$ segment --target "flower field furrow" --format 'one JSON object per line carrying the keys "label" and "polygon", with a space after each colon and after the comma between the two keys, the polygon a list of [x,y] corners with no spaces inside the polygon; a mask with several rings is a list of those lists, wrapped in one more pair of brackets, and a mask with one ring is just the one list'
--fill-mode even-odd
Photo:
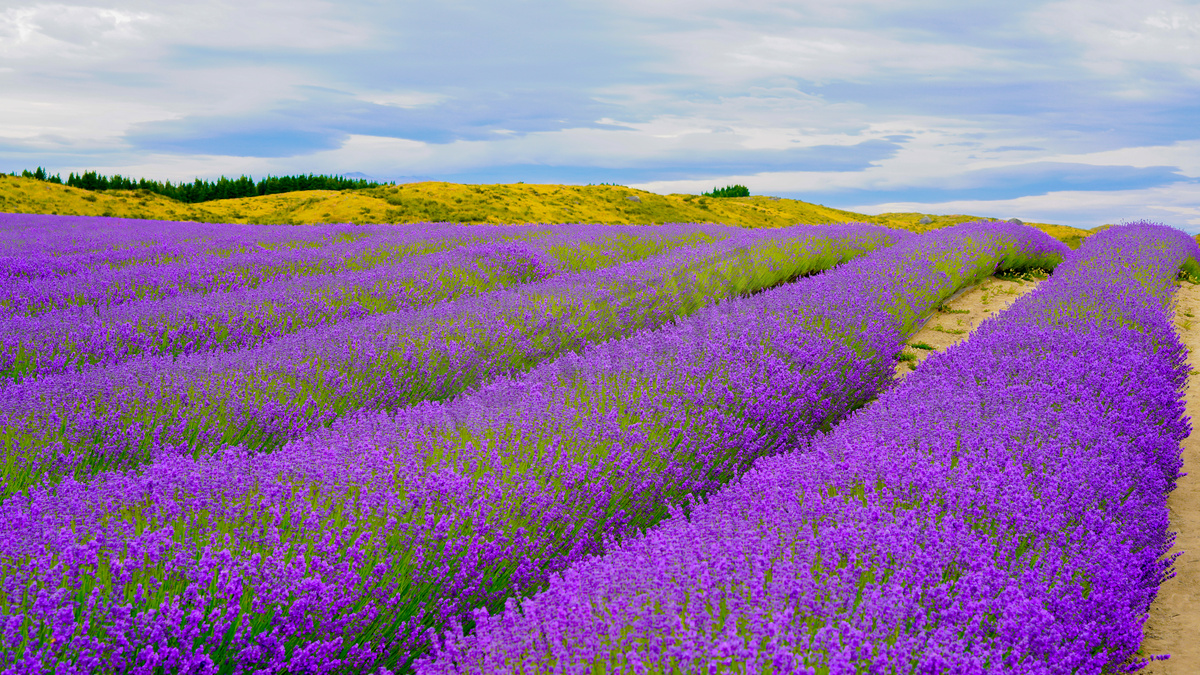
{"label": "flower field furrow", "polygon": [[198,241],[254,243],[260,241],[267,244],[289,241],[321,241],[326,235],[321,232],[326,227],[385,230],[391,226],[340,224],[320,226],[261,225],[167,221],[106,217],[54,215],[19,213],[1,213],[0,218],[0,252],[6,254],[58,256],[66,257],[83,253],[121,250],[151,244],[185,244]]}
{"label": "flower field furrow", "polygon": [[151,300],[256,287],[271,280],[364,269],[396,262],[408,256],[446,250],[466,244],[543,236],[553,231],[548,227],[512,226],[473,226],[420,224],[416,226],[395,226],[391,229],[357,232],[351,229],[309,246],[279,246],[269,248],[250,242],[228,251],[223,250],[150,265],[125,265],[98,267],[72,275],[17,280],[0,290],[0,305],[10,316],[35,315],[67,307],[102,308],[138,300]]}
{"label": "flower field furrow", "polygon": [[0,277],[11,281],[67,276],[97,269],[176,262],[206,255],[226,256],[239,252],[321,246],[394,232],[394,226],[336,224],[317,226],[250,225],[152,221],[78,216],[58,216],[0,213]]}
{"label": "flower field furrow", "polygon": [[831,226],[743,232],[717,242],[607,268],[562,275],[514,289],[478,295],[409,312],[389,313],[301,330],[255,348],[234,351],[137,358],[112,366],[0,385],[0,439],[5,490],[11,492],[47,479],[136,465],[163,454],[202,453],[230,444],[265,451],[359,408],[397,408],[420,400],[445,398],[492,376],[524,369],[562,353],[642,329],[656,327],[720,299],[825,269],[899,237],[902,233],[873,226]]}
{"label": "flower field furrow", "polygon": [[[1035,230],[1006,224],[974,224],[902,241],[819,276],[704,308],[683,319],[551,361],[517,377],[502,378],[448,402],[427,402],[392,413],[366,412],[342,420],[267,455],[232,448],[204,458],[163,457],[136,474],[110,474],[31,489],[0,504],[0,559],[8,560],[10,641],[5,644],[14,661],[37,673],[84,662],[137,673],[151,665],[173,671],[375,672],[379,667],[402,667],[428,643],[429,633],[478,606],[492,607],[543,584],[557,571],[649,526],[692,495],[710,492],[738,475],[758,456],[801,443],[884,389],[903,335],[958,288],[1003,267],[1052,266],[1066,249]],[[24,588],[73,589],[42,601]],[[87,602],[87,626],[73,619],[81,602]],[[131,600],[140,609],[135,621],[122,612]],[[25,610],[40,601],[45,621]],[[21,641],[31,635],[55,635],[54,641]]]}
{"label": "flower field furrow", "polygon": [[490,243],[419,256],[398,263],[356,272],[274,280],[255,287],[225,292],[122,303],[98,311],[90,307],[68,307],[32,317],[18,316],[0,323],[0,376],[12,379],[72,371],[96,365],[113,365],[145,353],[178,355],[219,349],[230,350],[254,346],[306,327],[363,317],[370,314],[416,308],[471,292],[484,292],[546,277],[555,272],[547,256],[531,247],[499,246]]}
{"label": "flower field furrow", "polygon": [[712,232],[682,228],[626,228],[602,226],[564,226],[557,232],[517,241],[468,245],[437,253],[410,256],[398,262],[354,271],[276,279],[251,288],[154,300],[132,301],[104,308],[68,307],[32,317],[16,316],[0,323],[0,375],[15,379],[125,361],[139,354],[177,354],[250,347],[311,326],[401,310],[412,309],[464,295],[487,292],[545,278],[559,272],[606,267],[713,239]]}
{"label": "flower field furrow", "polygon": [[709,672],[728,669],[780,673],[937,672],[1104,673],[1133,668],[1147,608],[1170,567],[1166,498],[1180,471],[1179,442],[1190,431],[1180,396],[1189,375],[1166,309],[1178,271],[1199,272],[1200,248],[1185,234],[1152,224],[1133,224],[1094,235],[1038,290],[984,325],[965,342],[929,359],[901,384],[815,442],[760,461],[738,481],[607,554],[580,562],[550,580],[547,590],[494,615],[477,611],[468,632],[447,632],[434,655],[417,663],[417,673]]}

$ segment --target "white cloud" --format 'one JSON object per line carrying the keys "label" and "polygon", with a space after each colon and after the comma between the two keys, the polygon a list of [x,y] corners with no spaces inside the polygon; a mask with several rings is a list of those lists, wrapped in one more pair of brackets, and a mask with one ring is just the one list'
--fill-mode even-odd
{"label": "white cloud", "polygon": [[100,60],[110,55],[114,50],[127,52],[147,39],[148,33],[157,21],[151,13],[118,9],[57,4],[36,4],[27,6],[10,8],[0,13],[0,57],[10,62],[80,59],[91,61]]}
{"label": "white cloud", "polygon": [[[615,0],[627,14],[670,19],[680,23],[692,23],[704,20],[742,20],[746,22],[775,23],[783,21],[799,21],[828,23],[851,22],[884,10],[893,10],[902,5],[893,0],[841,0],[835,3],[824,0],[740,0],[734,5],[727,0]],[[902,6],[912,8],[937,4],[932,2],[914,2],[910,1]]]}
{"label": "white cloud", "polygon": [[[318,51],[362,45],[375,33],[369,24],[360,25],[338,18],[336,4],[304,0],[244,3],[225,0],[201,3],[166,3],[139,0],[98,4],[32,3],[0,10],[0,126],[0,140],[17,141],[25,148],[83,153],[128,151],[124,136],[138,124],[194,116],[251,115],[303,97],[302,87],[340,84],[337,76],[315,75],[311,67],[266,59],[195,58],[179,52],[194,48],[216,54],[223,49],[244,49],[264,53],[287,48],[290,52]],[[421,104],[435,99],[416,93],[385,91],[373,93],[393,104]]]}
{"label": "white cloud", "polygon": [[1200,5],[1176,0],[1144,0],[1137,2],[1122,0],[1063,0],[1049,4],[1029,14],[1029,28],[1055,39],[1070,41],[1082,47],[1075,63],[1100,75],[1122,80],[1130,76],[1137,76],[1120,84],[1128,97],[1152,96],[1161,90],[1144,81],[1146,71],[1136,71],[1139,66],[1176,66],[1176,71],[1194,79],[1200,78]]}
{"label": "white cloud", "polygon": [[403,108],[411,108],[436,104],[445,100],[447,95],[429,92],[409,91],[385,91],[373,92],[369,91],[359,94],[358,99],[379,105]]}
{"label": "white cloud", "polygon": [[1119,165],[1139,167],[1162,166],[1178,167],[1180,173],[1186,176],[1200,178],[1200,140],[1182,140],[1169,145],[1121,148],[1114,150],[1091,153],[1054,155],[1047,157],[1045,161],[1075,162],[1098,165]]}
{"label": "white cloud", "polygon": [[[984,124],[950,118],[898,117],[892,120],[870,124],[862,132],[840,135],[828,134],[811,136],[804,139],[814,145],[850,145],[868,140],[904,137],[896,154],[859,171],[776,171],[725,176],[718,180],[743,184],[760,193],[789,192],[823,192],[843,190],[892,190],[920,187],[953,187],[965,172],[1028,163],[1031,152],[1026,150],[993,150],[1013,143],[1013,137],[994,133],[994,129]],[[661,193],[692,192],[711,187],[712,177],[692,180],[649,181],[636,184],[638,188]]]}
{"label": "white cloud", "polygon": [[945,214],[966,214],[1007,218],[1016,217],[1025,221],[1058,223],[1087,229],[1105,224],[1142,219],[1165,223],[1194,234],[1200,232],[1200,183],[1179,183],[1172,185],[1138,190],[1092,191],[1063,191],[1003,200],[955,200],[940,202],[897,202],[874,204],[846,205],[845,209],[871,214],[890,212],[919,212]]}
{"label": "white cloud", "polygon": [[187,76],[154,89],[151,96],[135,94],[147,92],[145,85],[132,84],[128,95],[115,95],[113,85],[86,79],[71,87],[49,88],[17,79],[0,98],[0,138],[21,139],[42,144],[47,149],[73,149],[84,152],[93,152],[100,149],[123,150],[129,146],[123,137],[137,124],[176,119],[191,115],[235,115],[266,108],[283,99],[297,96],[295,88],[303,82],[302,74],[286,67],[250,66],[241,68],[219,67],[192,70]]}
{"label": "white cloud", "polygon": [[[131,124],[159,119],[171,115],[170,111],[152,101],[116,101],[102,97],[88,97],[66,92],[55,92],[37,96],[29,91],[0,97],[0,139],[17,141],[46,149],[92,151],[102,148],[117,149],[123,147],[120,137]],[[90,113],[84,117],[79,114],[81,104]]]}
{"label": "white cloud", "polygon": [[[648,180],[637,185],[659,191],[697,191],[727,179],[760,192],[877,193],[895,201],[906,190],[981,190],[963,176],[1038,162],[1133,167],[1177,166],[1184,175],[1200,178],[1200,145],[1186,112],[1200,93],[1200,5],[1182,0],[1060,0],[1016,5],[1005,11],[940,0],[852,0],[837,3],[792,0],[616,0],[618,9],[570,0],[548,13],[536,3],[514,3],[504,10],[505,41],[495,41],[495,21],[461,21],[487,8],[470,0],[425,11],[345,0],[222,0],[190,5],[147,0],[13,1],[0,12],[0,160],[176,179],[230,172],[360,171],[381,176],[467,173],[520,164],[629,170],[641,178],[658,166],[672,166],[662,177],[683,176],[694,165],[698,180]],[[279,130],[280,158],[158,154],[160,149],[208,146],[173,144],[174,135],[253,134],[279,123],[295,127]],[[527,73],[530,66],[556,59],[537,38],[551,31],[583,36],[570,22],[586,14],[595,59]],[[1187,190],[1157,209],[1189,218]],[[416,48],[453,35],[446,58]],[[126,134],[149,128],[156,143],[134,148]],[[424,139],[476,138],[439,144],[382,137],[407,134]],[[829,145],[861,159],[837,164]],[[480,71],[501,73],[505,82],[481,81]],[[830,171],[802,158],[829,157]],[[503,75],[496,64],[522,64]],[[769,164],[782,155],[804,160]],[[343,138],[341,147],[313,152]]]}
{"label": "white cloud", "polygon": [[755,81],[772,77],[796,78],[818,84],[840,81],[868,82],[878,78],[898,74],[934,79],[968,72],[1002,74],[1011,72],[1013,64],[986,48],[943,42],[916,42],[893,37],[884,32],[831,27],[775,26],[747,23],[668,31],[653,36],[654,44],[674,51],[674,59],[658,67],[665,72],[726,84]]}
{"label": "white cloud", "polygon": [[232,0],[211,0],[201,3],[166,3],[143,0],[116,2],[111,1],[92,4],[32,2],[0,11],[0,59],[28,64],[33,61],[38,68],[67,63],[160,58],[181,46],[207,50],[238,49],[261,51],[286,49],[295,52],[317,52],[363,45],[375,37],[375,30],[368,21],[348,21],[340,16],[338,4],[313,0],[271,0],[248,3]]}
{"label": "white cloud", "polygon": [[346,19],[345,4],[315,0],[258,0],[252,3],[236,0],[209,0],[202,3],[187,3],[173,4],[169,19],[170,30],[163,36],[173,44],[192,45],[212,50],[227,49],[247,49],[257,51],[284,50],[298,52],[320,52],[361,46],[376,37],[376,27],[367,19],[354,20]]}
{"label": "white cloud", "polygon": [[163,180],[190,180],[196,177],[251,175],[309,173],[318,165],[320,172],[345,173],[356,171],[385,174],[395,173],[397,169],[429,162],[436,147],[422,142],[400,139],[353,135],[338,149],[319,152],[303,157],[275,158],[246,157],[222,155],[187,155],[165,154],[125,155],[116,163],[64,167],[62,171],[96,170],[102,173],[153,177]]}

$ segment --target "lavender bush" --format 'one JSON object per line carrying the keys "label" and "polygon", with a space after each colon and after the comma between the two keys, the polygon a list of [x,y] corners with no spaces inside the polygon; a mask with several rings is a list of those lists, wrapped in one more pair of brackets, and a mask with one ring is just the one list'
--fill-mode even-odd
{"label": "lavender bush", "polygon": [[448,632],[434,656],[418,663],[418,673],[714,672],[833,673],[955,672],[1100,673],[1131,669],[1149,604],[1170,566],[1166,497],[1180,471],[1179,442],[1189,431],[1181,395],[1189,373],[1166,308],[1179,269],[1196,272],[1200,251],[1190,236],[1141,222],[1095,235],[1038,290],[977,330],[966,342],[928,360],[904,382],[825,436],[758,463],[734,485],[680,510],[651,532],[551,577],[548,590],[492,616],[478,610],[471,632]]}
{"label": "lavender bush", "polygon": [[301,246],[318,246],[387,232],[392,226],[331,225],[311,227],[210,224],[93,217],[0,213],[0,277],[9,281],[66,276],[99,268],[161,263],[211,254],[222,255],[259,248],[270,250]]}
{"label": "lavender bush", "polygon": [[[597,227],[572,225],[467,226],[444,223],[421,223],[392,225],[352,224],[308,225],[304,226],[223,224],[108,218],[0,213],[0,277],[10,281],[52,279],[93,272],[99,275],[90,282],[114,281],[103,273],[130,266],[149,266],[144,272],[150,276],[179,277],[183,266],[170,264],[193,262],[206,257],[215,260],[243,254],[284,253],[297,249],[315,249],[370,240],[386,254],[388,244],[411,245],[426,239],[432,246],[429,251],[446,249],[435,242],[449,240],[449,245],[513,238],[525,239],[573,229]],[[657,226],[607,226],[610,231],[635,238],[660,236],[655,232],[684,231],[719,238],[738,229],[722,226],[693,224]],[[281,261],[269,257],[242,260],[244,271],[252,271],[256,263],[265,263],[267,273]],[[302,258],[285,261],[304,270],[320,264],[320,253],[311,253],[308,266]],[[349,261],[351,267],[374,263],[366,256],[360,261]],[[328,257],[346,256],[346,247]],[[237,259],[225,266],[237,266]],[[212,268],[227,273],[221,266]],[[169,286],[161,293],[170,294]]]}
{"label": "lavender bush", "polygon": [[762,288],[801,274],[822,270],[904,235],[878,226],[831,226],[743,232],[723,240],[609,268],[558,276],[542,282],[406,312],[389,313],[301,330],[259,347],[237,351],[140,358],[75,374],[51,375],[0,387],[0,445],[5,489],[9,492],[51,478],[140,464],[163,454],[200,453],[235,443],[263,451],[361,408],[390,409],[422,400],[446,398],[495,375],[522,370],[542,361],[595,342],[662,324],[721,298]]}
{"label": "lavender bush", "polygon": [[[456,246],[450,250],[424,255],[409,255],[392,264],[358,264],[359,269],[301,276],[289,275],[222,292],[190,293],[160,299],[132,300],[109,306],[66,307],[33,316],[14,315],[0,321],[0,376],[17,378],[74,370],[88,366],[119,363],[141,354],[182,354],[218,349],[231,350],[254,346],[307,327],[424,306],[468,294],[477,294],[545,278],[561,271],[593,270],[639,259],[679,247],[712,241],[733,231],[677,225],[648,228],[597,226],[562,226],[552,234],[536,228],[508,236],[509,241]],[[306,265],[330,264],[329,246]],[[446,243],[427,240],[420,247],[444,247]]]}
{"label": "lavender bush", "polygon": [[501,228],[422,224],[415,226],[397,226],[389,230],[362,231],[320,228],[324,235],[314,240],[291,240],[289,245],[266,247],[254,239],[243,240],[230,249],[214,249],[205,245],[202,253],[191,255],[166,255],[143,262],[159,264],[119,264],[112,262],[70,274],[49,275],[16,280],[0,289],[0,306],[12,315],[34,316],[66,307],[101,308],[138,300],[151,300],[256,287],[271,280],[369,268],[395,262],[407,256],[450,249],[468,243],[537,236],[550,230],[516,226]]}
{"label": "lavender bush", "polygon": [[802,441],[871,398],[886,384],[903,335],[956,289],[1001,267],[1051,266],[1066,249],[1034,230],[1003,224],[975,224],[904,241],[821,276],[701,310],[688,318],[549,362],[518,378],[502,379],[449,402],[429,402],[394,413],[360,413],[265,456],[234,448],[206,458],[163,458],[136,474],[106,474],[84,483],[71,480],[12,496],[0,506],[6,567],[7,656],[29,671],[86,670],[197,672],[360,672],[402,665],[428,643],[429,633],[476,606],[492,607],[546,582],[554,572],[603,549],[607,540],[633,535],[694,494],[713,490],[742,471],[756,457]]}

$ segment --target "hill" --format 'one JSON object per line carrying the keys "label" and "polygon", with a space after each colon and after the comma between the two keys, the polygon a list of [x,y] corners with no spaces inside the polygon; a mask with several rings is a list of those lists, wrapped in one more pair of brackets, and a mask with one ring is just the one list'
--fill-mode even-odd
{"label": "hill", "polygon": [[[186,204],[143,190],[112,190],[95,192],[32,179],[0,174],[0,212],[37,213],[212,222],[305,224],[328,222],[372,223],[438,221],[502,223],[545,222],[586,222],[619,224],[677,222],[717,222],[748,227],[781,227],[799,223],[818,224],[853,221],[868,222],[919,232],[980,218],[968,215],[931,215],[918,213],[888,213],[872,216],[784,198],[764,196],[714,198],[683,194],[663,195],[621,186],[584,186],[541,184],[509,184],[475,185],[432,181],[348,191],[318,190]],[[1089,232],[1061,225],[1027,223],[1073,245],[1079,243]],[[928,215],[932,223],[918,223]]]}

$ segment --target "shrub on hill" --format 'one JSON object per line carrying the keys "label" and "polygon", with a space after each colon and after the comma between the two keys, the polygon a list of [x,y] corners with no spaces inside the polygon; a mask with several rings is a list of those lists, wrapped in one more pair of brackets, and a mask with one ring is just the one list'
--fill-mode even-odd
{"label": "shrub on hill", "polygon": [[369,180],[326,175],[306,174],[287,176],[268,176],[257,181],[245,175],[233,180],[223,176],[214,181],[197,178],[191,183],[181,182],[175,185],[170,181],[161,182],[144,178],[135,180],[118,174],[110,177],[93,171],[87,171],[80,174],[70,173],[65,181],[58,175],[51,175],[39,166],[35,172],[23,171],[21,176],[88,190],[142,190],[158,194],[186,203],[196,203],[224,199],[250,197],[310,190],[355,190],[380,186]]}
{"label": "shrub on hill", "polygon": [[735,197],[749,197],[750,193],[747,187],[742,185],[731,185],[723,188],[715,188],[710,192],[701,193],[703,196],[720,198]]}

